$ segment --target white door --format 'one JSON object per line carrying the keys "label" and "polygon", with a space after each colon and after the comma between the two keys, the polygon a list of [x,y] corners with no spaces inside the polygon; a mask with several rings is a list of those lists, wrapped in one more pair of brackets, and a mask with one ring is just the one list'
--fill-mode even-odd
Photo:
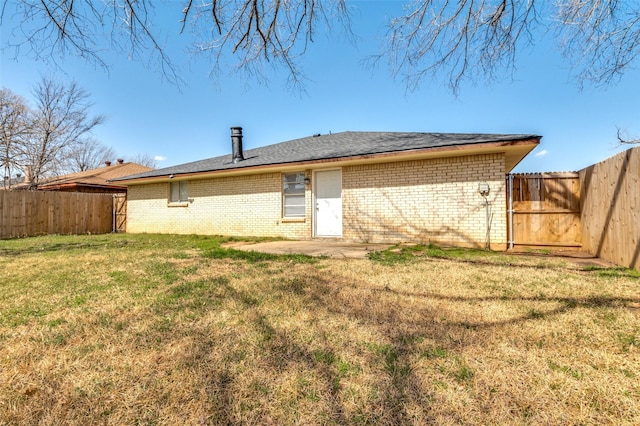
{"label": "white door", "polygon": [[329,171],[319,171],[315,173],[315,201],[316,205],[315,220],[315,235],[321,237],[342,237],[342,210],[341,187],[341,170],[331,170]]}

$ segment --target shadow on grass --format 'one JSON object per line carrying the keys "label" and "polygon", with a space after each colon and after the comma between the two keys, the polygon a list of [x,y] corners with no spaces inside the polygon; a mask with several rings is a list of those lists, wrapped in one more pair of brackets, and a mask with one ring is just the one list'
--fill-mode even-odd
{"label": "shadow on grass", "polygon": [[[18,256],[28,254],[40,254],[84,250],[109,249],[122,249],[126,248],[136,250],[146,249],[154,247],[187,247],[194,244],[199,240],[194,236],[177,236],[173,237],[162,235],[140,234],[135,235],[125,234],[103,234],[99,235],[50,235],[38,237],[31,237],[20,239],[4,240],[0,241],[0,256]],[[213,240],[218,246],[221,240],[218,238]]]}
{"label": "shadow on grass", "polygon": [[[29,254],[39,254],[70,251],[104,248],[108,245],[103,241],[89,241],[84,239],[80,242],[55,242],[51,243],[47,242],[39,244],[28,244],[18,248],[10,247],[0,247],[0,256],[7,256],[14,257]],[[113,248],[126,247],[128,243],[124,240],[119,242],[109,242],[108,247]]]}
{"label": "shadow on grass", "polygon": [[[619,277],[640,278],[640,272],[631,268],[621,267],[607,267],[595,265],[587,265],[583,262],[590,260],[599,260],[596,256],[582,254],[557,252],[553,253],[533,252],[496,252],[479,249],[450,247],[445,248],[430,244],[431,245],[413,245],[407,246],[397,245],[381,251],[373,251],[367,256],[371,261],[388,266],[407,264],[423,261],[447,261],[482,266],[495,266],[520,268],[556,270],[568,269],[579,270],[586,272],[596,272],[598,276],[609,277]],[[529,262],[523,262],[523,259],[529,259]],[[571,269],[572,262],[576,264]]]}
{"label": "shadow on grass", "polygon": [[57,235],[0,241],[0,256],[15,257],[28,254],[38,254],[72,252],[80,250],[116,249],[141,250],[151,249],[174,250],[185,250],[194,249],[199,250],[203,257],[217,259],[243,260],[252,263],[271,261],[287,261],[295,263],[314,263],[319,260],[311,256],[300,254],[294,254],[278,255],[253,251],[243,251],[230,248],[223,248],[220,244],[236,241],[248,241],[257,242],[274,240],[271,238],[244,238],[213,236],[186,235],[144,234],[107,234],[101,235],[61,236]]}
{"label": "shadow on grass", "polygon": [[[430,292],[412,292],[389,289],[372,289],[358,282],[349,283],[350,287],[363,289],[359,297],[347,297],[338,283],[343,279],[337,276],[317,276],[313,285],[306,286],[305,305],[318,307],[329,318],[339,317],[350,323],[361,324],[387,338],[381,343],[370,344],[369,348],[376,356],[390,380],[378,382],[382,397],[378,403],[367,407],[373,423],[400,424],[409,423],[415,414],[406,411],[407,404],[422,407],[422,419],[429,423],[435,421],[431,414],[431,394],[435,391],[435,387],[427,388],[414,371],[412,365],[417,357],[439,357],[455,359],[457,367],[450,374],[455,381],[463,385],[469,385],[475,372],[459,357],[468,345],[476,345],[486,333],[492,334],[506,326],[516,325],[534,321],[546,321],[578,309],[594,310],[616,308],[639,309],[640,297],[612,297],[608,296],[564,297],[525,296],[515,297],[492,296],[484,297],[451,296]],[[428,301],[442,301],[451,302],[453,306],[464,304],[475,306],[480,302],[516,303],[533,305],[524,313],[507,319],[495,321],[451,320],[453,313],[436,306],[443,305],[430,303],[415,303],[415,297]],[[419,344],[426,339],[435,342],[435,346],[425,350]],[[560,304],[549,309],[538,307],[546,304]],[[309,350],[305,350],[302,359],[308,359]],[[465,422],[460,417],[454,422]],[[301,294],[297,288],[292,294]],[[373,413],[384,413],[379,417]]]}
{"label": "shadow on grass", "polygon": [[[424,381],[416,369],[416,360],[425,359],[437,361],[450,360],[450,367],[441,374],[458,387],[472,388],[475,372],[464,358],[465,349],[509,325],[546,321],[577,309],[637,308],[640,298],[599,296],[578,297],[510,296],[452,296],[435,292],[406,291],[372,286],[358,277],[348,277],[316,267],[314,258],[285,255],[269,255],[215,247],[215,240],[205,240],[202,256],[213,260],[202,263],[231,263],[237,276],[255,271],[245,263],[272,262],[280,272],[271,276],[259,274],[249,288],[238,288],[232,275],[192,279],[182,272],[176,274],[171,263],[162,261],[150,266],[150,272],[161,285],[146,314],[154,325],[146,331],[126,336],[133,341],[131,357],[150,370],[142,381],[151,394],[158,396],[137,412],[136,420],[160,423],[162,410],[170,403],[172,409],[189,409],[197,399],[207,405],[198,421],[203,424],[270,424],[295,421],[305,409],[323,404],[322,415],[313,423],[336,424],[433,424],[443,420],[434,414],[437,410],[437,383]],[[119,408],[117,400],[100,394],[100,405],[91,399],[67,395],[61,403],[54,394],[35,393],[24,397],[25,401],[42,407],[70,406],[104,420],[98,409],[115,413]],[[483,320],[482,301],[525,305],[524,313],[500,320]],[[359,386],[371,388],[370,394],[350,394],[344,387],[364,369],[368,371],[369,382]],[[457,307],[468,304],[475,307],[469,320],[458,320]],[[446,412],[446,420],[457,425],[470,421],[456,412]],[[290,315],[289,308],[301,318],[300,323],[283,325],[282,316]],[[298,377],[285,397],[281,377]],[[511,421],[527,423],[526,412],[519,417],[516,406]],[[179,393],[168,386],[164,382],[181,381]],[[213,317],[219,322],[201,324],[200,319]],[[637,341],[635,334],[623,337],[632,344]],[[123,327],[116,319],[105,327]],[[116,370],[135,379],[142,379],[125,370]],[[362,334],[349,334],[355,330],[364,330]],[[185,411],[185,420],[193,414]],[[289,306],[279,300],[290,300]]]}
{"label": "shadow on grass", "polygon": [[[274,294],[284,294],[299,300],[307,314],[321,319],[312,326],[318,328],[309,342],[277,324],[278,312],[272,312],[264,299],[272,296],[258,293],[265,289],[258,285],[255,293],[236,288],[230,279],[219,277],[185,286],[181,284],[168,292],[172,302],[157,312],[163,319],[170,313],[175,316],[182,310],[196,310],[198,316],[204,317],[220,308],[221,304],[231,301],[242,314],[242,325],[250,330],[243,333],[233,327],[222,327],[218,334],[199,328],[157,330],[164,337],[160,345],[172,347],[187,333],[195,343],[177,356],[176,365],[199,372],[198,386],[210,396],[206,423],[228,424],[238,422],[239,410],[245,423],[260,423],[273,418],[271,397],[286,411],[304,410],[305,404],[322,403],[327,422],[339,424],[407,424],[419,419],[422,423],[431,424],[439,420],[433,415],[437,383],[425,383],[415,371],[416,359],[424,358],[450,361],[446,377],[458,386],[472,387],[475,372],[464,359],[465,348],[482,340],[486,333],[490,334],[506,326],[533,321],[546,321],[573,310],[629,307],[640,304],[640,298],[595,296],[589,297],[570,297],[452,296],[431,292],[417,292],[375,288],[358,280],[347,282],[344,277],[317,271],[305,280],[292,278],[270,288]],[[451,310],[461,304],[476,305],[483,302],[530,303],[534,306],[523,314],[496,321],[451,320],[456,314],[436,303],[415,303],[415,299],[451,302]],[[343,383],[361,368],[379,372],[374,385],[376,394],[355,401],[343,392]],[[367,335],[382,337],[375,341],[359,341],[360,336],[330,336],[337,331],[329,325],[336,322],[343,324],[355,324],[368,330]],[[285,404],[277,395],[280,390],[268,378],[299,376],[291,391],[292,399]],[[260,366],[250,384],[246,385],[246,377],[239,377],[249,366]],[[350,359],[342,359],[343,348],[340,344],[348,346],[351,354],[365,363],[358,366]],[[469,421],[451,411],[448,418],[455,423]],[[247,360],[246,349],[253,346],[256,359]],[[234,349],[214,356],[220,344]],[[549,309],[537,308],[540,303],[559,304]],[[242,386],[242,402],[238,408],[238,386]],[[355,293],[344,292],[344,288],[355,289]],[[150,335],[150,344],[159,344]],[[422,341],[434,342],[425,348]],[[323,318],[330,320],[323,326]],[[195,306],[193,301],[204,302]]]}
{"label": "shadow on grass", "polygon": [[445,248],[430,244],[430,245],[395,246],[382,251],[376,251],[369,253],[369,259],[374,262],[384,265],[390,266],[402,264],[409,264],[416,262],[428,260],[447,261],[458,262],[467,264],[491,266],[502,266],[523,267],[536,269],[563,268],[558,265],[553,266],[547,262],[527,263],[519,262],[513,255],[485,250],[468,248]]}
{"label": "shadow on grass", "polygon": [[[321,343],[325,349],[320,349],[308,342],[300,342],[274,324],[271,318],[273,314],[264,312],[260,302],[255,295],[237,289],[223,280],[217,280],[216,285],[225,298],[238,304],[245,313],[246,323],[250,330],[249,335],[254,336],[251,343],[244,342],[236,331],[223,332],[225,340],[234,342],[230,346],[238,348],[223,355],[223,362],[212,363],[217,367],[202,373],[203,387],[212,397],[209,416],[205,421],[214,424],[229,424],[238,423],[238,417],[234,418],[232,406],[237,397],[233,390],[233,383],[240,379],[233,371],[235,366],[247,362],[244,348],[248,345],[256,345],[262,371],[269,373],[265,378],[255,378],[244,392],[248,402],[241,404],[244,410],[242,423],[271,423],[275,421],[266,401],[279,391],[267,377],[298,377],[289,390],[292,399],[280,410],[295,412],[303,405],[317,403],[321,400],[326,406],[322,416],[330,424],[402,424],[408,418],[401,408],[403,397],[391,388],[381,385],[378,390],[381,398],[371,405],[364,406],[355,417],[348,417],[345,413],[345,399],[341,393],[343,380],[358,369],[339,357],[339,348],[328,347]],[[212,365],[211,354],[218,344],[218,337],[203,333],[197,337],[198,344],[195,350],[183,353],[180,363],[189,366]],[[376,352],[382,352],[384,368],[394,379],[395,387],[406,381],[404,375],[396,374],[396,369],[405,353],[390,347],[383,347]],[[327,285],[328,281],[321,280],[302,286],[299,282],[291,283],[291,293],[303,298],[314,285]],[[289,285],[280,285],[277,290],[286,292]],[[220,369],[218,365],[226,365],[230,368]],[[325,334],[326,330],[321,330],[320,334]]]}

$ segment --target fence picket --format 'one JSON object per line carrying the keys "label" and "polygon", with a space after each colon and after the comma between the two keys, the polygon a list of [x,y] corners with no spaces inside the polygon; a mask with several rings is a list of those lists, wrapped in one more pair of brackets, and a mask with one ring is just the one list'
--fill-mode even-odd
{"label": "fence picket", "polygon": [[113,207],[112,194],[76,193],[49,191],[0,191],[0,239],[12,238],[48,234],[61,234],[108,233],[112,231],[112,211]]}

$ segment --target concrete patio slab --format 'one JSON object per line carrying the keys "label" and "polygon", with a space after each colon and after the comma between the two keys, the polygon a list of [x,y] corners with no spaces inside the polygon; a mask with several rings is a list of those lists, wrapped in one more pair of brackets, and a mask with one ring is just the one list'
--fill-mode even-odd
{"label": "concrete patio slab", "polygon": [[[250,242],[244,241],[225,243],[222,247],[246,251],[252,251],[276,254],[301,254],[318,257],[326,257],[339,259],[352,258],[366,258],[371,251],[380,251],[395,246],[394,244],[355,243],[320,240],[312,241],[284,241]],[[590,266],[611,267],[615,265],[584,252],[576,251],[555,251],[547,253],[514,250],[503,253],[514,256],[557,258],[582,267]]]}
{"label": "concrete patio slab", "polygon": [[374,251],[384,250],[394,245],[390,244],[375,244],[353,243],[326,241],[271,241],[258,243],[246,242],[234,242],[223,244],[222,247],[246,251],[252,251],[269,253],[274,254],[303,254],[316,257],[323,256],[333,258],[366,258],[368,253]]}

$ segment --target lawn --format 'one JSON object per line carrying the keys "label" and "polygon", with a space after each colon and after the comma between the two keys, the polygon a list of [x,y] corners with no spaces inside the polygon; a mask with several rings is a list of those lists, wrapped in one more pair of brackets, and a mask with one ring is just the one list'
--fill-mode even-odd
{"label": "lawn", "polygon": [[103,235],[95,236],[56,236],[0,241],[0,424],[169,424],[355,424],[640,424],[640,279],[637,272],[623,269],[584,268],[546,256],[517,257],[480,251],[416,247],[376,253],[369,259],[340,260],[244,253],[220,248],[220,237],[138,235]]}

